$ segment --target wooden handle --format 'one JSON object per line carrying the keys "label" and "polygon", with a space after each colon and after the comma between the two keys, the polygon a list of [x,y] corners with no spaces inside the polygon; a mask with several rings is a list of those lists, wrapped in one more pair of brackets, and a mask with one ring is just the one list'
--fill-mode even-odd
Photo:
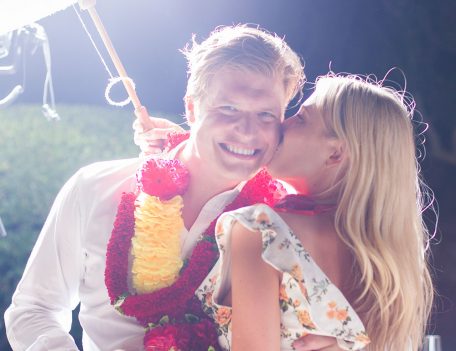
{"label": "wooden handle", "polygon": [[[81,8],[86,9],[95,25],[99,34],[118,73],[121,78],[127,78],[128,76],[126,71],[100,18],[95,8],[95,1],[91,0],[87,5],[83,1],[81,5],[80,1]],[[122,82],[133,104],[135,110],[135,114],[140,121],[145,131],[154,128],[153,124],[149,117],[147,110],[141,103],[137,95],[132,83],[129,79],[122,79]]]}

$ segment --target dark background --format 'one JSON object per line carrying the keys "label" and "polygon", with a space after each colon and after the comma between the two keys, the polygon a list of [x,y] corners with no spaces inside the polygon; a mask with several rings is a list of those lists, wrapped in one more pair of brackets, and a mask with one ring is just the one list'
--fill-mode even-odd
{"label": "dark background", "polygon": [[[454,269],[456,265],[456,207],[454,203],[456,196],[456,121],[455,115],[456,101],[456,1],[452,0],[375,0],[233,0],[229,1],[215,0],[140,0],[118,1],[98,0],[97,9],[130,76],[135,81],[137,91],[144,105],[155,114],[179,115],[183,113],[182,98],[185,92],[186,74],[186,63],[179,49],[183,48],[194,33],[199,41],[205,38],[215,26],[242,23],[255,23],[285,38],[292,48],[300,54],[306,64],[306,74],[309,81],[328,71],[373,74],[381,80],[391,68],[397,68],[387,76],[414,95],[423,120],[432,126],[426,135],[427,154],[422,160],[422,168],[425,179],[434,191],[440,213],[436,234],[432,244],[434,275],[439,295],[429,333],[442,334],[444,350],[456,350],[456,274]],[[105,105],[104,92],[108,77],[73,10],[69,9],[40,21],[47,31],[51,47],[54,83],[57,104],[84,104]],[[43,56],[38,52],[28,57],[25,92],[16,103],[41,103],[44,72]],[[18,76],[0,77],[0,98],[22,79]],[[100,43],[87,14],[82,14],[94,38]],[[436,225],[436,221],[430,213],[427,219],[432,232]],[[120,96],[124,93],[119,88],[113,95]]]}

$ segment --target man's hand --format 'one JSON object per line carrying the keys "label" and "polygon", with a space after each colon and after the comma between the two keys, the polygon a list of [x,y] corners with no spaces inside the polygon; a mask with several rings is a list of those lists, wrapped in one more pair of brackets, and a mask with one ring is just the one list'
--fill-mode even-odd
{"label": "man's hand", "polygon": [[298,351],[344,351],[338,346],[336,338],[332,337],[321,336],[317,335],[309,334],[297,340],[293,343],[293,347]]}
{"label": "man's hand", "polygon": [[133,122],[134,136],[134,143],[139,146],[141,150],[141,156],[146,156],[163,152],[166,142],[168,134],[174,131],[177,132],[184,132],[185,130],[177,124],[166,119],[159,118],[148,116],[148,121],[146,129],[141,121],[145,119],[143,115],[140,119],[139,113],[144,113],[144,111],[134,111],[138,118]]}

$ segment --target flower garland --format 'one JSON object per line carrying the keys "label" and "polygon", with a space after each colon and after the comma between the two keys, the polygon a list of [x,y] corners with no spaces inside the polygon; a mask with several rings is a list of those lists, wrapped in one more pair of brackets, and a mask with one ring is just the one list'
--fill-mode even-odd
{"label": "flower garland", "polygon": [[[188,171],[174,160],[161,160],[153,162],[146,162],[138,174],[139,194],[136,199],[135,220],[135,233],[131,241],[131,250],[132,262],[131,269],[133,290],[139,293],[147,293],[171,285],[176,279],[183,264],[180,251],[180,233],[184,227],[184,223],[181,214],[183,206],[183,200],[180,194],[186,191],[188,183]],[[167,184],[168,180],[175,179]],[[164,171],[170,174],[162,174]]]}
{"label": "flower garland", "polygon": [[[144,344],[146,350],[182,351],[219,350],[215,325],[203,311],[201,303],[195,296],[195,292],[212,268],[218,258],[218,251],[214,236],[216,219],[210,224],[197,243],[190,257],[185,263],[180,260],[180,253],[176,246],[180,247],[179,233],[182,228],[179,224],[182,220],[180,213],[182,207],[181,196],[186,191],[189,175],[185,167],[176,160],[165,160],[149,158],[141,167],[137,176],[138,188],[136,193],[124,193],[119,204],[113,230],[107,248],[105,282],[112,305],[122,314],[134,317],[146,328]],[[223,212],[258,203],[265,203],[273,206],[284,193],[284,188],[272,179],[266,171],[262,170],[246,184],[234,201],[225,208]],[[166,269],[156,269],[156,242],[162,242],[174,248],[165,251],[161,257],[168,265]],[[170,227],[162,222],[178,224]],[[169,218],[164,221],[162,214]],[[183,138],[175,138],[179,143]],[[172,213],[166,213],[172,207]],[[152,239],[148,238],[148,234],[152,235]]]}

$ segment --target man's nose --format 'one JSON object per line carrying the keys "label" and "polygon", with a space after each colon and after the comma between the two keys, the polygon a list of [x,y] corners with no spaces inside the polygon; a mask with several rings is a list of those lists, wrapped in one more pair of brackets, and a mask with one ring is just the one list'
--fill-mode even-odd
{"label": "man's nose", "polygon": [[241,134],[246,135],[254,134],[258,127],[255,122],[254,116],[251,115],[246,113],[247,114],[244,114],[240,117],[236,126],[236,130]]}

